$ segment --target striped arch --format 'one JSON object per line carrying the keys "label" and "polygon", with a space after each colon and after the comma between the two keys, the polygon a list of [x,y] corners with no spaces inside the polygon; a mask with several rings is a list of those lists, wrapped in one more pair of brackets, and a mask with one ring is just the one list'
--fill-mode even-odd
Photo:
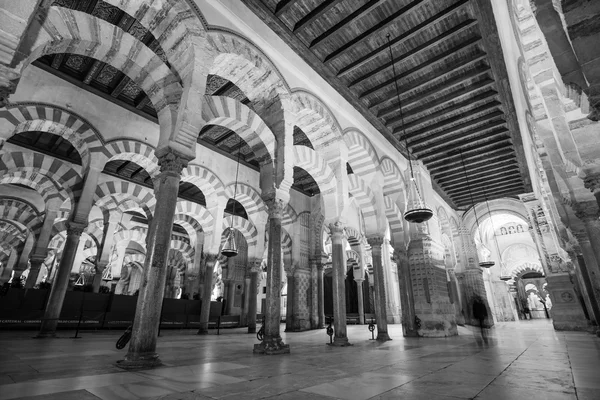
{"label": "striped arch", "polygon": [[371,143],[362,132],[354,128],[345,129],[343,138],[349,150],[348,157],[348,162],[352,168],[353,172],[363,177],[373,174],[377,169],[379,165],[378,157],[375,149]]}
{"label": "striped arch", "polygon": [[540,265],[536,263],[526,262],[512,269],[511,274],[512,278],[516,278],[523,274],[531,272],[537,272],[545,276],[545,274],[541,265]]}
{"label": "striped arch", "polygon": [[126,265],[130,263],[137,263],[142,266],[143,266],[146,258],[146,255],[141,253],[127,253],[126,255],[125,253],[123,260],[123,264]]}
{"label": "striped arch", "polygon": [[18,222],[28,229],[37,237],[38,236],[42,226],[45,213],[38,213],[36,209],[29,203],[23,200],[12,198],[2,197],[0,200],[0,219]]}
{"label": "striped arch", "polygon": [[[10,153],[4,153],[0,158],[0,176],[7,174],[20,176],[24,179],[31,178],[35,179],[40,174],[48,178],[48,182],[45,182],[40,193],[45,200],[56,197],[50,194],[46,195],[46,191],[64,192],[67,196],[57,196],[63,198],[70,198],[73,204],[73,200],[78,197],[82,181],[81,176],[72,168],[65,163],[55,158],[38,153],[30,152],[14,152]],[[49,187],[50,182],[54,186],[54,190]]]}
{"label": "striped arch", "polygon": [[402,213],[392,198],[388,196],[384,196],[385,213],[390,227],[390,234],[392,245],[397,246],[404,242],[404,233],[403,224]]}
{"label": "striped arch", "polygon": [[[117,208],[124,208],[131,209],[134,204],[140,207],[146,214],[149,220],[152,218],[154,208],[156,204],[156,200],[153,193],[149,189],[131,182],[123,181],[109,181],[99,185],[96,189],[94,196],[95,204],[99,207],[104,210],[110,211]],[[128,202],[121,207],[123,200]]]}
{"label": "striped arch", "polygon": [[200,204],[184,200],[180,200],[177,202],[175,214],[180,214],[187,215],[196,220],[201,227],[203,231],[208,232],[212,232],[214,224],[214,219],[211,213],[207,209],[200,205]]}
{"label": "striped arch", "polygon": [[266,162],[272,162],[275,158],[275,147],[276,143],[274,134],[267,126],[263,120],[252,110],[237,100],[230,97],[222,96],[212,96],[206,95],[202,110],[202,114],[206,125],[218,125],[229,129],[237,134],[245,141],[255,154],[257,160],[261,165]]}
{"label": "striped arch", "polygon": [[306,134],[316,151],[320,151],[332,145],[340,142],[342,138],[342,131],[340,126],[334,115],[324,103],[314,95],[303,90],[297,90],[292,94],[293,104],[293,111],[296,116],[295,123]]}
{"label": "striped arch", "polygon": [[360,245],[360,242],[363,236],[358,230],[352,227],[348,226],[344,227],[344,232],[347,240],[350,245],[351,246]]}
{"label": "striped arch", "polygon": [[225,190],[226,195],[230,198],[234,198],[234,190],[235,192],[235,200],[243,205],[249,217],[257,212],[266,211],[266,207],[260,195],[253,187],[243,183],[237,183],[237,190],[235,190],[235,184],[231,184],[226,187]]}
{"label": "striped arch", "polygon": [[363,216],[365,224],[366,234],[371,234],[378,233],[377,215],[376,202],[375,197],[368,184],[355,174],[348,175],[349,186],[348,190],[357,201]]}
{"label": "striped arch", "polygon": [[104,223],[103,219],[95,219],[97,220],[90,221],[84,232],[85,232],[91,237],[95,240],[99,247],[103,240],[104,236]]}
{"label": "striped arch", "polygon": [[137,243],[144,249],[146,249],[146,245],[147,229],[139,228],[134,229],[126,230],[115,233],[114,240],[116,244],[125,241],[130,242],[128,241],[133,241]]}
{"label": "striped arch", "polygon": [[51,239],[48,246],[49,249],[54,249],[58,251],[62,251],[62,247],[66,238],[66,230],[55,232],[54,228],[53,227],[53,232],[51,235]]}
{"label": "striped arch", "polygon": [[14,126],[11,136],[24,132],[35,131],[47,132],[57,135],[70,142],[80,155],[85,175],[90,163],[91,154],[97,153],[106,155],[102,137],[99,133],[88,121],[74,113],[57,106],[43,103],[15,103],[0,111],[0,119],[3,119]]}
{"label": "striped arch", "polygon": [[16,247],[27,239],[27,233],[25,229],[21,229],[14,223],[10,221],[0,221],[0,243],[5,244],[10,247]]}
{"label": "striped arch", "polygon": [[[32,52],[23,65],[23,69],[33,61],[47,54],[70,53],[90,57],[110,65],[129,77],[147,94],[157,112],[161,130],[170,139],[176,128],[177,109],[181,100],[182,90],[181,81],[157,55],[135,37],[108,22],[85,13],[61,7],[51,6],[36,39],[32,46]],[[191,145],[191,142],[183,145]]]}
{"label": "striped arch", "polygon": [[337,181],[334,173],[325,160],[315,151],[305,146],[293,146],[293,165],[301,168],[308,172],[318,185],[324,200],[325,204],[324,210],[328,217],[334,217],[339,216],[337,200]]}
{"label": "striped arch", "polygon": [[185,260],[188,268],[193,267],[194,252],[195,253],[194,249],[190,245],[190,244],[184,241],[178,240],[171,240],[169,254],[173,251],[177,251],[177,252],[181,253]]}
{"label": "striped arch", "polygon": [[298,217],[297,213],[289,203],[287,203],[285,208],[283,211],[282,222],[282,226],[286,226],[294,223],[297,221]]}
{"label": "striped arch", "polygon": [[122,160],[134,162],[144,169],[149,174],[151,178],[155,178],[161,172],[158,164],[158,160],[154,153],[155,149],[151,146],[135,140],[115,140],[107,144],[106,147],[109,154],[109,158],[107,162],[115,160]]}
{"label": "striped arch", "polygon": [[358,253],[356,251],[352,250],[347,250],[346,253],[346,258],[347,262],[354,261],[357,265],[360,261],[360,257]]}
{"label": "striped arch", "polygon": [[45,202],[46,203],[55,198],[57,198],[63,201],[68,200],[66,193],[58,188],[55,182],[54,182],[46,176],[38,173],[35,171],[16,171],[10,172],[4,171],[0,171],[0,184],[20,184],[31,188],[41,195]]}
{"label": "striped arch", "polygon": [[285,260],[291,261],[292,255],[292,243],[293,245],[292,239],[289,233],[286,229],[282,228],[281,233],[281,243],[282,253]]}
{"label": "striped arch", "polygon": [[224,186],[221,180],[210,170],[202,166],[191,164],[182,171],[181,181],[193,184],[201,190],[207,201],[207,206],[209,206],[216,203],[218,197],[224,195]]}
{"label": "striped arch", "polygon": [[256,228],[252,222],[241,217],[237,216],[231,216],[223,219],[223,223],[222,227],[223,231],[230,227],[236,229],[241,232],[246,240],[248,247],[249,251],[251,247],[256,245],[258,238],[258,232]]}
{"label": "striped arch", "polygon": [[84,260],[88,259],[90,257],[98,257],[98,253],[99,247],[93,246],[92,246],[83,250],[82,255]]}
{"label": "striped arch", "polygon": [[397,164],[388,157],[381,158],[380,166],[384,179],[383,194],[392,198],[395,202],[399,202],[399,204],[406,204],[405,193],[406,184],[404,177]]}
{"label": "striped arch", "polygon": [[195,247],[198,240],[198,234],[203,231],[202,226],[195,217],[188,215],[184,213],[176,213],[174,217],[174,223],[178,224],[185,229],[190,239],[190,244]]}

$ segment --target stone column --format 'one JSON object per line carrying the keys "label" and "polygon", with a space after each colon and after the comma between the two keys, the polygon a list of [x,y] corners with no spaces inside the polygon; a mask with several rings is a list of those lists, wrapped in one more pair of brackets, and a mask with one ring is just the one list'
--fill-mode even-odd
{"label": "stone column", "polygon": [[293,328],[294,324],[293,325],[294,315],[293,311],[294,309],[294,277],[292,269],[287,269],[286,272],[287,285],[286,306],[286,325],[285,331],[290,332],[294,330]]}
{"label": "stone column", "polygon": [[391,340],[388,334],[387,327],[387,299],[385,287],[383,264],[382,263],[382,246],[384,242],[384,236],[374,236],[366,238],[371,247],[374,279],[375,299],[375,308],[377,327],[377,341],[384,341]]}
{"label": "stone column", "polygon": [[406,337],[413,337],[418,336],[417,330],[415,324],[415,316],[414,299],[412,287],[412,282],[408,260],[407,252],[396,248],[393,254],[397,266],[400,285],[402,320],[403,335]]}
{"label": "stone column", "polygon": [[215,264],[217,260],[217,254],[204,253],[204,258],[205,268],[201,302],[201,311],[199,329],[197,334],[208,334],[208,328],[212,290],[212,281]]}
{"label": "stone column", "polygon": [[46,204],[45,211],[44,221],[31,255],[30,254],[31,268],[24,288],[33,288],[37,282],[42,263],[45,259],[48,253],[48,245],[51,239],[52,229],[59,210],[61,203],[60,199],[56,198],[51,200]]}
{"label": "stone column", "polygon": [[156,351],[157,337],[167,272],[167,261],[176,206],[181,172],[188,162],[169,150],[163,154],[158,154],[160,169],[160,173],[154,182],[156,202],[157,206],[150,224],[146,242],[147,250],[142,279],[128,352],[124,359],[117,364],[123,368],[142,368],[153,367],[161,364]]}
{"label": "stone column", "polygon": [[245,270],[243,286],[242,305],[240,322],[242,326],[247,326],[248,322],[249,300],[249,290],[251,282],[250,272],[250,268],[247,266]]}
{"label": "stone column", "polygon": [[322,262],[317,263],[317,284],[318,300],[317,304],[318,310],[318,323],[317,328],[320,329],[324,328],[325,321],[324,302],[324,267]]}
{"label": "stone column", "polygon": [[41,338],[46,337],[55,337],[58,322],[69,281],[71,270],[79,245],[80,238],[86,226],[69,221],[67,228],[67,235],[60,264],[54,280],[39,333],[37,337]]}
{"label": "stone column", "polygon": [[490,307],[488,303],[482,269],[478,267],[474,268],[469,268],[465,271],[456,274],[465,298],[463,311],[465,316],[465,323],[474,326],[479,326],[479,322],[473,315],[473,300],[475,296],[479,296],[483,301],[488,312],[488,317],[485,319],[484,324],[487,328],[493,326],[493,319]]}
{"label": "stone column", "polygon": [[310,272],[308,269],[301,267],[297,267],[295,270],[294,286],[293,315],[293,331],[302,331],[310,329],[310,319],[308,301],[308,289],[310,285]]}
{"label": "stone column", "polygon": [[281,301],[281,276],[282,270],[281,247],[281,222],[283,210],[285,206],[285,202],[280,199],[273,198],[269,198],[264,200],[267,205],[269,214],[269,235],[267,265],[267,285],[265,319],[265,333],[263,342],[254,346],[253,352],[263,354],[282,354],[291,352],[288,344],[284,344],[280,335]]}
{"label": "stone column", "polygon": [[346,346],[350,345],[347,335],[346,313],[345,294],[345,287],[346,269],[344,261],[345,252],[343,242],[343,225],[338,221],[329,225],[332,241],[332,270],[333,302],[334,324],[335,335],[333,345],[338,346]]}
{"label": "stone column", "polygon": [[358,307],[359,320],[358,324],[363,326],[364,322],[364,298],[363,287],[364,279],[356,279],[357,278],[354,279],[357,285]]}
{"label": "stone column", "polygon": [[256,319],[257,311],[258,293],[259,283],[260,285],[259,275],[261,271],[261,266],[262,260],[254,261],[254,262],[250,271],[250,279],[248,299],[248,333],[256,333],[256,327],[257,323]]}
{"label": "stone column", "polygon": [[106,267],[113,267],[109,264],[113,251],[113,247],[115,232],[118,226],[122,216],[122,213],[118,211],[113,211],[105,221],[101,246],[101,248],[99,252],[100,256],[96,263],[96,271],[93,282],[93,292],[98,294],[100,287],[103,273]]}
{"label": "stone column", "polygon": [[443,261],[444,250],[442,246],[425,233],[419,233],[410,240],[408,252],[411,282],[413,292],[415,315],[421,322],[420,328],[416,326],[419,337],[436,337],[453,336],[458,334],[456,323],[454,307],[450,302],[446,280],[446,273]]}
{"label": "stone column", "polygon": [[585,227],[585,231],[586,235],[581,232],[577,232],[576,235],[584,257],[586,270],[593,292],[589,296],[594,296],[596,303],[600,305],[600,228],[600,224],[598,206],[589,201],[587,204],[578,204],[576,208],[576,215],[583,223]]}
{"label": "stone column", "polygon": [[576,250],[569,253],[570,256],[579,270],[579,280],[582,284],[579,286],[584,286],[585,290],[584,302],[586,303],[587,307],[593,314],[593,319],[597,325],[600,320],[600,304],[594,294],[594,287],[592,283],[592,278],[588,270],[587,265],[597,263],[586,232],[584,230],[580,232],[573,232],[578,242],[576,246]]}

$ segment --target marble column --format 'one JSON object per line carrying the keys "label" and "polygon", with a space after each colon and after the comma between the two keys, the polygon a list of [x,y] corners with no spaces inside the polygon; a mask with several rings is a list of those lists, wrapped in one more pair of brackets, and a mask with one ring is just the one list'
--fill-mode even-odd
{"label": "marble column", "polygon": [[317,266],[317,284],[318,300],[317,304],[318,310],[318,324],[317,328],[320,329],[324,328],[325,323],[324,300],[324,267],[321,261]]}
{"label": "marble column", "polygon": [[358,309],[359,319],[358,325],[363,325],[364,323],[364,298],[363,287],[364,279],[356,279],[357,278],[354,279],[357,285]]}
{"label": "marble column", "polygon": [[86,226],[69,221],[67,228],[67,235],[63,250],[62,257],[58,270],[54,279],[50,295],[47,304],[40,330],[37,337],[56,337],[56,330],[64,299],[67,289],[72,266],[76,256],[79,245],[80,238]]}
{"label": "marble column", "polygon": [[245,272],[243,286],[242,305],[241,316],[240,321],[242,327],[247,326],[248,322],[249,300],[249,289],[251,284],[251,280],[249,268],[245,267],[247,268]]}
{"label": "marble column", "polygon": [[205,268],[201,302],[201,311],[199,329],[197,334],[208,334],[208,328],[212,290],[212,281],[215,264],[218,256],[215,254],[204,253],[204,258]]}
{"label": "marble column", "polygon": [[372,257],[374,278],[375,298],[375,308],[377,328],[377,341],[384,341],[391,340],[388,333],[387,326],[387,300],[382,259],[382,246],[384,242],[384,238],[381,236],[374,236],[367,239],[372,251]]}
{"label": "marble column", "polygon": [[48,247],[51,237],[53,226],[62,202],[60,199],[56,198],[48,201],[45,208],[44,221],[31,255],[30,254],[31,268],[25,286],[26,289],[34,287],[37,282],[41,266],[48,253]]}
{"label": "marble column", "polygon": [[260,285],[259,275],[261,271],[261,261],[255,261],[251,269],[250,274],[250,280],[248,300],[248,333],[256,333],[256,327],[257,323],[256,319],[257,311],[258,293],[259,283]]}
{"label": "marble column", "polygon": [[334,337],[333,346],[346,346],[350,345],[347,335],[345,292],[346,267],[344,260],[343,226],[339,221],[329,225],[332,241],[332,275],[333,297],[334,329]]}
{"label": "marble column", "polygon": [[293,331],[294,309],[294,278],[293,271],[289,271],[292,272],[288,274],[286,270],[287,287],[286,304],[286,326],[285,331],[289,332]]}
{"label": "marble column", "polygon": [[597,205],[590,202],[586,205],[580,204],[576,208],[576,215],[583,223],[585,227],[585,233],[587,233],[587,241],[584,234],[580,233],[576,235],[586,263],[586,269],[593,292],[589,294],[594,296],[597,304],[600,304],[600,226],[599,214]]}
{"label": "marble column", "polygon": [[590,263],[595,264],[596,260],[588,238],[586,232],[575,233],[578,243],[576,245],[576,250],[568,253],[579,271],[578,279],[585,292],[583,297],[588,311],[592,313],[592,318],[597,324],[600,320],[600,304],[594,293],[594,288],[587,265]]}
{"label": "marble column", "polygon": [[415,309],[411,273],[408,260],[408,256],[406,252],[398,249],[396,249],[393,256],[397,266],[400,285],[402,320],[403,336],[408,337],[414,337],[419,336],[415,324]]}
{"label": "marble column", "polygon": [[40,254],[32,254],[29,259],[30,265],[30,269],[25,286],[25,289],[29,289],[34,287],[36,285],[42,265],[46,258],[46,255]]}
{"label": "marble column", "polygon": [[281,223],[283,211],[286,203],[282,200],[274,198],[267,198],[265,202],[268,208],[269,216],[269,235],[267,265],[267,280],[265,320],[265,333],[263,342],[254,345],[253,353],[268,354],[282,354],[290,352],[290,347],[282,341],[280,333],[281,305],[281,279],[282,269],[281,234]]}
{"label": "marble column", "polygon": [[167,261],[182,169],[186,166],[187,161],[170,151],[163,154],[157,154],[159,160],[160,172],[154,182],[156,202],[157,206],[150,224],[146,242],[147,250],[142,278],[142,282],[139,293],[129,348],[124,360],[118,362],[118,366],[129,369],[145,368],[157,366],[162,364],[156,352],[157,338],[167,272]]}

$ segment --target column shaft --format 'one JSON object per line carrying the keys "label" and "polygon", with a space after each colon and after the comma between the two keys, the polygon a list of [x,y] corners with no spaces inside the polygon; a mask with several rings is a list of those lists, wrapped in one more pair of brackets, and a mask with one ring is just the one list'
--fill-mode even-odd
{"label": "column shaft", "polygon": [[317,280],[318,302],[317,306],[318,308],[318,324],[317,328],[321,329],[324,328],[325,323],[324,300],[324,268],[322,264],[317,265]]}
{"label": "column shaft", "polygon": [[290,332],[294,330],[293,326],[294,326],[293,322],[294,316],[294,278],[293,274],[289,274],[291,275],[287,275],[287,284],[286,307],[286,325],[285,332],[291,331]]}
{"label": "column shaft", "polygon": [[244,279],[242,302],[241,322],[241,326],[247,326],[248,322],[249,300],[249,290],[251,282],[250,274],[247,274]]}
{"label": "column shaft", "polygon": [[72,266],[76,256],[80,238],[85,226],[70,222],[67,231],[67,236],[64,247],[61,261],[53,283],[49,299],[48,301],[38,337],[52,337],[56,336],[56,330],[64,299],[68,285]]}
{"label": "column shaft", "polygon": [[257,302],[259,279],[259,271],[253,269],[250,274],[249,298],[248,313],[248,333],[256,333],[256,327],[257,323],[256,319],[257,311]]}
{"label": "column shaft", "polygon": [[374,237],[368,238],[368,242],[371,246],[372,250],[372,257],[374,278],[375,300],[375,308],[377,328],[377,341],[383,341],[390,340],[387,329],[387,304],[382,257],[382,245],[384,241],[384,237]]}
{"label": "column shaft", "polygon": [[265,318],[265,333],[263,342],[254,346],[254,352],[264,354],[281,354],[290,352],[289,345],[284,344],[280,335],[281,303],[281,280],[282,268],[281,245],[281,220],[285,204],[282,200],[270,198],[265,201],[268,207],[270,220],[269,225],[269,240],[268,245],[267,270],[266,310],[264,310]]}
{"label": "column shaft", "polygon": [[217,256],[213,254],[205,254],[204,258],[205,266],[204,278],[201,302],[201,313],[198,334],[208,334],[208,328],[210,309],[212,290],[212,281],[215,264],[217,260]]}
{"label": "column shaft", "polygon": [[330,224],[330,229],[332,240],[332,270],[333,301],[334,327],[335,334],[333,344],[336,346],[349,346],[347,334],[345,292],[345,286],[346,270],[344,260],[343,227],[340,222]]}
{"label": "column shaft", "polygon": [[147,243],[147,250],[142,279],[137,304],[131,339],[127,355],[119,365],[124,368],[132,368],[149,367],[161,364],[156,351],[156,345],[167,272],[167,261],[171,238],[171,234],[177,200],[181,172],[186,162],[173,153],[167,153],[158,158],[162,169],[155,181],[155,194],[157,206],[149,228]]}
{"label": "column shaft", "polygon": [[364,300],[363,285],[364,279],[355,279],[357,286],[358,308],[359,320],[359,324],[362,325],[364,324]]}

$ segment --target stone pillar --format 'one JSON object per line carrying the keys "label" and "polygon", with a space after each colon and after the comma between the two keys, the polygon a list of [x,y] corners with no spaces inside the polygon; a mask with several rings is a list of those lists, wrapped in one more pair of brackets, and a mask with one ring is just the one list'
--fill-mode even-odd
{"label": "stone pillar", "polygon": [[161,364],[156,351],[156,344],[167,272],[167,261],[176,206],[181,172],[188,162],[169,150],[168,152],[158,155],[160,168],[160,173],[154,182],[157,207],[149,227],[148,236],[146,241],[147,250],[142,279],[137,304],[131,339],[127,355],[117,364],[123,368],[142,368],[153,367]]}
{"label": "stone pillar", "polygon": [[364,323],[364,298],[363,287],[364,279],[356,279],[357,278],[354,279],[357,285],[358,309],[359,319],[358,325],[363,325]]}
{"label": "stone pillar", "polygon": [[455,271],[455,268],[448,268],[447,271],[449,279],[448,283],[450,288],[449,291],[449,295],[454,305],[457,324],[461,326],[465,324],[465,318],[462,312],[462,303],[459,286]]}
{"label": "stone pillar", "polygon": [[594,287],[592,283],[592,278],[588,271],[587,265],[590,264],[594,265],[597,262],[586,233],[584,231],[576,233],[574,232],[578,242],[576,246],[578,250],[569,253],[572,259],[579,270],[579,277],[581,284],[580,286],[584,286],[586,295],[584,297],[584,301],[587,305],[588,310],[593,314],[593,319],[597,325],[600,323],[600,304],[594,294]]}
{"label": "stone pillar", "polygon": [[399,289],[392,271],[392,255],[390,252],[390,241],[384,238],[383,244],[381,247],[383,272],[385,293],[386,293],[386,310],[387,320],[389,324],[401,323],[399,297]]}
{"label": "stone pillar", "polygon": [[413,294],[411,272],[406,251],[395,249],[393,256],[397,265],[398,273],[400,284],[402,319],[403,336],[408,337],[416,337],[418,334],[415,324],[415,317],[414,298]]}
{"label": "stone pillar", "polygon": [[217,260],[217,254],[204,253],[204,258],[205,268],[201,302],[201,311],[199,329],[197,333],[200,334],[208,334],[208,328],[212,290],[212,281],[215,264]]}
{"label": "stone pillar", "polygon": [[584,257],[585,262],[585,266],[592,290],[589,296],[593,296],[597,304],[600,304],[600,228],[600,224],[598,206],[591,202],[585,204],[578,204],[575,209],[576,216],[584,223],[586,236],[583,232],[577,232],[576,235]]}
{"label": "stone pillar", "polygon": [[286,272],[287,285],[286,306],[286,326],[285,331],[290,332],[294,330],[293,325],[294,327],[293,319],[294,321],[294,280],[293,269],[287,269]]}
{"label": "stone pillar", "polygon": [[334,328],[335,332],[333,345],[338,346],[346,346],[350,345],[347,335],[346,313],[345,294],[345,288],[346,268],[344,260],[345,254],[343,240],[343,225],[338,221],[329,225],[332,241],[332,275],[333,297]]}
{"label": "stone pillar", "polygon": [[469,268],[465,271],[460,273],[456,273],[460,286],[464,295],[463,312],[465,319],[465,323],[470,325],[479,326],[479,322],[473,315],[473,300],[475,296],[479,296],[483,301],[486,307],[488,315],[484,322],[484,326],[489,327],[493,326],[493,319],[490,307],[488,303],[482,269],[478,267],[474,268]]}
{"label": "stone pillar", "polygon": [[267,205],[269,214],[269,235],[267,265],[267,285],[265,319],[265,333],[263,342],[254,346],[253,352],[263,354],[282,354],[290,352],[289,345],[283,343],[280,333],[281,303],[281,275],[282,271],[281,246],[281,223],[282,215],[285,204],[283,200],[275,198],[269,198],[264,200]]}
{"label": "stone pillar", "polygon": [[96,263],[96,271],[93,282],[93,292],[98,294],[100,287],[103,273],[106,267],[112,267],[109,263],[113,252],[113,248],[115,232],[118,226],[122,216],[122,213],[118,211],[112,211],[109,215],[105,222],[103,233],[103,237],[100,250],[99,252],[100,256]]}
{"label": "stone pillar", "polygon": [[310,319],[308,303],[308,298],[310,282],[310,271],[304,268],[297,267],[295,271],[294,288],[293,295],[294,293],[293,326],[293,331],[302,331],[310,329]]}
{"label": "stone pillar", "polygon": [[37,282],[42,263],[45,259],[48,253],[48,245],[51,239],[52,229],[59,210],[61,203],[60,199],[56,198],[57,199],[51,199],[46,205],[44,220],[43,225],[38,236],[34,249],[30,257],[31,265],[31,269],[26,282],[25,288],[33,288]]}
{"label": "stone pillar", "polygon": [[[435,242],[427,233],[421,233],[417,236],[412,238],[409,244],[408,253],[412,288],[414,299],[415,315],[419,318],[421,326],[416,328],[419,336],[428,337],[436,337],[453,336],[458,334],[455,316],[454,306],[450,302],[446,280],[446,273],[443,260],[444,250],[442,246]],[[485,292],[483,297],[485,300]]]}
{"label": "stone pillar", "polygon": [[256,329],[257,321],[256,322],[258,295],[258,290],[260,282],[259,276],[261,271],[261,260],[255,260],[250,271],[250,279],[248,299],[248,333],[256,333]]}
{"label": "stone pillar", "polygon": [[367,238],[369,245],[371,246],[374,278],[375,300],[375,308],[377,327],[377,341],[384,341],[391,340],[388,334],[387,325],[387,300],[382,259],[382,246],[384,243],[384,236],[374,236]]}
{"label": "stone pillar", "polygon": [[56,336],[56,330],[64,299],[68,285],[72,266],[79,246],[80,237],[86,226],[69,221],[67,229],[67,235],[60,264],[54,280],[38,336],[39,338]]}
{"label": "stone pillar", "polygon": [[249,290],[251,282],[249,267],[246,267],[244,278],[243,286],[242,305],[241,315],[240,320],[241,326],[247,326],[248,322],[249,300]]}
{"label": "stone pillar", "polygon": [[318,301],[317,305],[318,311],[318,323],[317,328],[320,329],[324,328],[325,323],[324,300],[324,267],[321,261],[317,266],[317,285]]}

